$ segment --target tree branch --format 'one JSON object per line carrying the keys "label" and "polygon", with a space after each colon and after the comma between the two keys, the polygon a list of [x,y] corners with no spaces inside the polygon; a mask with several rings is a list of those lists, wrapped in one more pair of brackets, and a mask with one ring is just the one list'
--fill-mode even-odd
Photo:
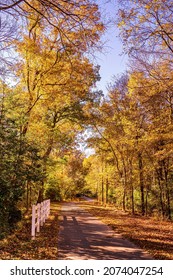
{"label": "tree branch", "polygon": [[8,5],[0,6],[0,11],[3,10],[1,11],[6,10],[7,10],[16,6],[23,2],[25,0],[19,0],[13,3],[14,4]]}

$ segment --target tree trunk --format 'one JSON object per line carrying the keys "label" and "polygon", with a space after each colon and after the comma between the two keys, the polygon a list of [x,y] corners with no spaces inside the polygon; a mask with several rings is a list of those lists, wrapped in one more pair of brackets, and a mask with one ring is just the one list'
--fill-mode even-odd
{"label": "tree trunk", "polygon": [[26,185],[26,210],[28,213],[29,207],[29,183],[27,180]]}
{"label": "tree trunk", "polygon": [[44,184],[42,184],[42,186],[39,191],[37,202],[38,203],[39,203],[43,202],[44,198],[43,196],[44,192]]}
{"label": "tree trunk", "polygon": [[161,181],[159,174],[157,174],[158,178],[158,183],[160,191],[160,195],[159,196],[160,200],[161,212],[163,219],[165,215],[164,205],[163,200],[163,191]]}
{"label": "tree trunk", "polygon": [[142,156],[140,152],[138,154],[138,158],[139,174],[140,187],[141,199],[141,211],[142,215],[145,215],[145,207],[144,192],[144,185],[143,170],[143,165]]}
{"label": "tree trunk", "polygon": [[126,209],[126,201],[125,203],[126,199],[126,193],[124,189],[123,198],[123,210],[125,213]]}
{"label": "tree trunk", "polygon": [[101,188],[101,200],[103,206],[104,203],[104,183],[103,176],[102,174]]}
{"label": "tree trunk", "polygon": [[168,180],[168,170],[164,164],[165,181],[166,193],[166,215],[169,220],[171,220],[171,207],[170,198],[170,194]]}
{"label": "tree trunk", "polygon": [[107,205],[108,201],[108,197],[109,185],[108,176],[106,179],[106,197],[105,202]]}
{"label": "tree trunk", "polygon": [[133,181],[133,177],[132,164],[132,160],[130,160],[129,164],[130,162],[130,183],[131,197],[131,211],[133,215],[135,214],[134,199],[134,192]]}

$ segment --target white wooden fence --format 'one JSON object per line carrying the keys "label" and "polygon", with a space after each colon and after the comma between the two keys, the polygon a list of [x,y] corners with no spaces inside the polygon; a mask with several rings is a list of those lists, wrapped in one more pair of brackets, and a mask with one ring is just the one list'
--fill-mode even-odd
{"label": "white wooden fence", "polygon": [[46,200],[45,200],[41,203],[36,204],[38,205],[32,205],[32,221],[31,232],[31,236],[34,238],[36,234],[36,232],[40,232],[40,227],[45,223],[46,217],[47,219],[50,213],[50,199]]}

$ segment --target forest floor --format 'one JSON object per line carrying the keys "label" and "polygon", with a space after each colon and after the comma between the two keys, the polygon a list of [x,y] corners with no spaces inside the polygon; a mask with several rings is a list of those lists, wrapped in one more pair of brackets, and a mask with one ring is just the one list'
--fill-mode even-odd
{"label": "forest floor", "polygon": [[61,207],[59,203],[51,203],[51,208],[50,215],[43,227],[41,229],[40,233],[36,233],[36,237],[33,241],[31,238],[31,215],[25,217],[25,218],[19,229],[15,231],[12,235],[9,235],[6,239],[0,240],[0,259],[3,260],[47,260],[51,259],[58,260],[58,250],[57,246],[58,242],[58,230],[59,224],[58,217]]}
{"label": "forest floor", "polygon": [[[152,257],[159,260],[163,259],[168,260],[173,260],[173,222],[159,220],[155,218],[142,217],[138,215],[134,216],[126,212],[125,213],[111,206],[104,207],[92,202],[82,201],[79,204],[92,214],[100,219],[106,224],[110,226],[116,233],[120,233],[123,237],[131,241],[141,248],[149,252]],[[60,220],[59,219],[61,204],[59,203],[51,203],[51,213],[49,217],[40,232],[33,241],[31,238],[31,217],[27,216],[21,225],[20,228],[6,238],[0,241],[0,260],[46,260],[50,259],[54,260],[58,260],[58,232]]]}
{"label": "forest floor", "polygon": [[118,210],[111,205],[106,207],[98,205],[95,203],[83,201],[81,204],[85,209],[95,216],[99,218],[106,224],[112,228],[116,233],[120,233],[123,237],[131,241],[142,249],[148,251],[153,258],[157,260],[173,260],[173,222],[167,221],[163,221],[157,217],[153,218],[143,217],[139,215],[133,215],[129,213]]}

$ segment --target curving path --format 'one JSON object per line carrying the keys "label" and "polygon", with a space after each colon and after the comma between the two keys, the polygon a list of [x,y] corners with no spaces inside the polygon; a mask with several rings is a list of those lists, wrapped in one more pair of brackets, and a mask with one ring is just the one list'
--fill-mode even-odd
{"label": "curving path", "polygon": [[58,259],[63,260],[89,260],[93,259],[98,260],[112,260],[116,259],[123,260],[151,260],[152,258],[145,252],[136,246],[128,240],[123,239],[121,235],[117,234],[106,225],[97,218],[93,216],[89,213],[80,207],[79,203],[68,202],[63,204],[62,205],[60,226],[59,233],[58,244],[58,248],[59,252]]}

